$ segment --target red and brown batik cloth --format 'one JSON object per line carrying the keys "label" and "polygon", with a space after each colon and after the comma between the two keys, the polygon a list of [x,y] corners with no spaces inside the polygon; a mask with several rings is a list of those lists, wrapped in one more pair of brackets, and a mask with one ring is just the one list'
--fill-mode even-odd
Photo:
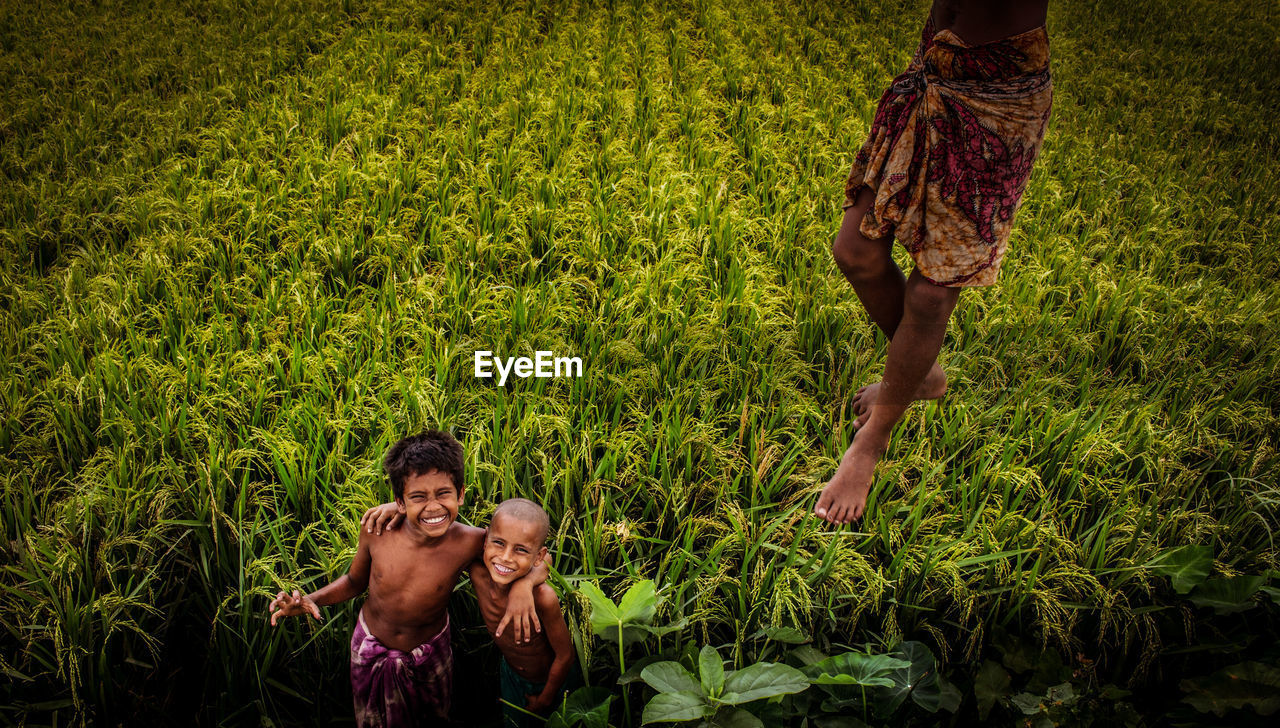
{"label": "red and brown batik cloth", "polygon": [[350,673],[353,691],[356,725],[360,728],[404,728],[412,726],[447,725],[451,701],[453,660],[448,620],[442,630],[427,642],[408,652],[388,647],[369,631],[361,610],[350,642]]}
{"label": "red and brown batik cloth", "polygon": [[908,250],[921,274],[933,283],[946,286],[979,286],[995,284],[1016,211],[1048,124],[1052,97],[1048,38],[1044,26],[997,41],[970,47],[948,29],[935,33],[929,22],[913,60],[881,98],[867,141],[858,153],[845,185],[845,210],[852,206],[862,185],[874,191],[874,202],[860,223],[860,232],[871,240],[891,234]]}

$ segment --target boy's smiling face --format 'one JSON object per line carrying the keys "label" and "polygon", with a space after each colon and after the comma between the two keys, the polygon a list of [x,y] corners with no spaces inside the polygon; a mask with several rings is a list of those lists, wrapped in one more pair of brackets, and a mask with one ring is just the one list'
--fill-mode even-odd
{"label": "boy's smiling face", "polygon": [[539,524],[522,520],[500,512],[492,520],[486,535],[484,551],[484,562],[489,575],[496,584],[507,585],[526,575],[548,553],[544,543],[546,536]]}
{"label": "boy's smiling face", "polygon": [[397,500],[398,510],[405,515],[406,523],[417,532],[429,538],[442,537],[456,518],[463,499],[449,474],[436,470],[431,470],[425,473],[414,473],[405,479],[402,498]]}

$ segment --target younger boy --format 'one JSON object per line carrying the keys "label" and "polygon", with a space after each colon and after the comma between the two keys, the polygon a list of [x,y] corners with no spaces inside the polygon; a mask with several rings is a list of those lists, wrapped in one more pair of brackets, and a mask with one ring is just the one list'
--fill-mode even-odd
{"label": "younger boy", "polygon": [[[460,444],[446,432],[430,431],[398,441],[387,453],[382,464],[392,484],[397,511],[404,517],[404,527],[376,534],[361,529],[357,551],[347,574],[307,596],[295,590],[291,596],[281,591],[269,606],[273,627],[281,617],[307,614],[321,620],[319,607],[352,599],[369,589],[351,639],[351,676],[357,724],[362,727],[390,728],[447,721],[452,687],[452,659],[447,604],[460,573],[483,554],[484,530],[455,522],[463,497],[463,456]],[[512,590],[512,609],[530,611],[532,584],[539,578],[537,572]]]}
{"label": "younger boy", "polygon": [[545,717],[558,705],[574,664],[574,649],[555,591],[545,583],[538,584],[533,591],[538,617],[544,629],[528,643],[518,643],[511,634],[502,635],[498,629],[507,610],[512,584],[545,560],[547,552],[545,542],[550,524],[546,512],[532,501],[517,498],[503,501],[494,512],[485,539],[483,564],[471,563],[469,572],[483,618],[503,657],[501,668],[501,696],[503,700],[504,728],[521,728],[542,724],[518,707]]}
{"label": "younger boy", "polygon": [[[515,596],[511,585],[522,582],[527,574],[543,572],[547,551],[545,543],[550,524],[546,512],[533,501],[518,498],[504,501],[495,510],[485,536],[482,562],[471,562],[469,572],[486,626],[503,656],[500,672],[501,696],[503,702],[504,728],[523,728],[542,725],[528,713],[548,715],[557,704],[563,691],[573,683],[574,652],[571,639],[554,590],[541,582],[532,590],[538,626],[527,640],[518,633],[503,633],[506,614],[511,614],[510,602]],[[366,527],[380,532],[397,529],[402,517],[387,504],[366,511],[363,521]]]}

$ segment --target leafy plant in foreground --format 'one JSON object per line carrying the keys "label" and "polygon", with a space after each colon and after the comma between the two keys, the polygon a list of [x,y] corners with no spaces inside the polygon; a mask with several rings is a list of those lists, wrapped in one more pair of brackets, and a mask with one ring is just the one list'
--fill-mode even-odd
{"label": "leafy plant in foreground", "polygon": [[[616,604],[603,593],[595,583],[584,582],[579,589],[588,599],[591,605],[591,627],[595,635],[609,641],[616,643],[619,673],[626,674],[625,648],[630,644],[642,641],[651,635],[659,637],[682,629],[687,621],[683,619],[674,624],[663,627],[656,627],[652,624],[660,601],[653,581],[646,579],[633,584]],[[629,696],[624,685],[623,698],[629,715]]]}
{"label": "leafy plant in foreground", "polygon": [[717,649],[708,645],[703,647],[698,656],[698,677],[692,674],[677,662],[666,661],[648,665],[641,673],[641,678],[658,692],[643,709],[642,724],[702,720],[704,725],[740,728],[763,727],[764,723],[756,716],[737,706],[757,701],[800,692],[808,688],[811,680],[801,671],[784,664],[761,662],[736,671],[726,671]]}
{"label": "leafy plant in foreground", "polygon": [[584,728],[607,728],[610,708],[614,695],[605,687],[582,687],[572,692],[557,711],[547,721],[548,728],[569,728],[580,725]]}

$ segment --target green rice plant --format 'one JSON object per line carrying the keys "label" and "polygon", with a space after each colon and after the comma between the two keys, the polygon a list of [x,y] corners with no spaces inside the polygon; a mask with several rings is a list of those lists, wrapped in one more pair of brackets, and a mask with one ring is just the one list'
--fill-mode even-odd
{"label": "green rice plant", "polygon": [[[1195,28],[1158,2],[1123,9],[1092,2],[1051,8],[1055,112],[1019,215],[999,287],[964,293],[941,358],[950,379],[945,399],[910,409],[881,468],[868,517],[854,528],[832,529],[806,515],[852,435],[851,395],[878,376],[886,345],[829,258],[845,173],[883,89],[914,52],[925,5],[831,7],[799,3],[508,3],[483,9],[369,2],[289,3],[246,15],[239,3],[6,7],[0,71],[9,95],[0,119],[0,496],[0,666],[11,679],[0,701],[7,722],[147,720],[261,714],[282,725],[342,713],[345,613],[304,637],[265,630],[258,599],[344,570],[357,514],[387,497],[376,462],[397,435],[426,426],[450,428],[467,446],[467,517],[480,524],[497,500],[521,494],[544,504],[556,522],[556,571],[595,580],[655,578],[669,596],[655,619],[684,624],[676,638],[729,647],[741,666],[778,646],[750,635],[787,626],[813,636],[813,649],[924,640],[945,672],[992,657],[1000,629],[1026,635],[1139,691],[1222,641],[1255,650],[1274,629],[1275,606],[1255,579],[1276,569],[1276,226],[1275,81],[1266,64],[1276,19],[1266,6],[1194,3]],[[494,383],[471,376],[475,349],[520,356],[541,348],[584,358],[583,378]],[[607,685],[619,668],[585,650],[583,662]],[[1180,546],[1202,554],[1177,582]]]}

